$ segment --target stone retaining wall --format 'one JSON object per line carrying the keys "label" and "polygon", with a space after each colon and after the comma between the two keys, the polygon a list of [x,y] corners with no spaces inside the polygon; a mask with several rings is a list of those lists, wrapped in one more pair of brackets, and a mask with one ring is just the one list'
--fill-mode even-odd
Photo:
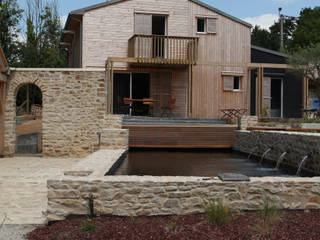
{"label": "stone retaining wall", "polygon": [[84,156],[97,150],[99,141],[98,133],[104,128],[105,102],[105,73],[103,70],[65,69],[14,69],[8,80],[7,85],[5,116],[4,153],[7,155],[14,154],[16,147],[16,136],[15,132],[16,124],[16,94],[20,86],[27,83],[32,83],[36,85],[41,89],[43,96],[43,156],[58,157],[64,156],[77,157]]}
{"label": "stone retaining wall", "polygon": [[234,149],[235,150],[247,153],[253,153],[254,155],[261,156],[268,148],[272,147],[272,150],[267,154],[265,158],[272,161],[277,161],[283,152],[290,152],[283,161],[286,164],[297,168],[305,155],[311,153],[312,157],[305,163],[304,169],[310,171],[320,174],[320,134],[312,133],[286,132],[278,131],[236,131],[234,135],[235,136]]}
{"label": "stone retaining wall", "polygon": [[223,182],[215,178],[209,180],[204,178],[190,177],[153,177],[119,176],[99,177],[95,178],[90,177],[65,177],[54,180],[48,180],[48,221],[62,220],[71,215],[84,215],[88,214],[88,198],[91,194],[94,198],[94,210],[97,215],[134,216],[143,216],[179,214],[180,215],[202,213],[204,212],[204,203],[211,199],[221,199],[233,209],[250,210],[256,210],[260,209],[263,199],[267,197],[271,199],[283,209],[320,209],[320,178],[251,178],[251,182]]}

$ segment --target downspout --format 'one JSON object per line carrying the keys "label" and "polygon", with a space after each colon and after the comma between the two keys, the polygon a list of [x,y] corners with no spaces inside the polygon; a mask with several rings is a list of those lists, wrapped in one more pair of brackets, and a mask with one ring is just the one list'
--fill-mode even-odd
{"label": "downspout", "polygon": [[[78,22],[79,22],[80,26],[80,50],[79,57],[80,61],[79,63],[79,67],[82,68],[82,50],[83,44],[82,40],[83,36],[83,25],[82,20],[77,19],[77,18],[72,17],[70,18]],[[74,47],[74,44],[73,45]]]}

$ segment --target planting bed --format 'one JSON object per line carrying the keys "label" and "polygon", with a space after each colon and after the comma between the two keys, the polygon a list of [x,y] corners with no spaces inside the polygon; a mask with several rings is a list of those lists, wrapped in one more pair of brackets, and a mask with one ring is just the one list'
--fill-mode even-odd
{"label": "planting bed", "polygon": [[124,218],[116,217],[99,217],[90,222],[84,217],[77,217],[55,223],[49,226],[40,227],[31,232],[26,236],[28,240],[75,240],[79,239],[84,240],[92,239],[96,240],[121,239],[129,240],[142,239],[146,240],[149,239],[157,240],[172,239],[176,240],[180,239],[223,240],[260,240],[264,239],[277,240],[320,240],[320,211],[286,211],[282,213],[282,221],[273,224],[271,237],[267,238],[262,236],[263,231],[257,231],[257,224],[260,220],[257,213],[246,213],[234,215],[228,224],[220,225],[210,224],[207,219],[206,215],[199,215],[160,217],[146,217],[132,218],[128,217]]}

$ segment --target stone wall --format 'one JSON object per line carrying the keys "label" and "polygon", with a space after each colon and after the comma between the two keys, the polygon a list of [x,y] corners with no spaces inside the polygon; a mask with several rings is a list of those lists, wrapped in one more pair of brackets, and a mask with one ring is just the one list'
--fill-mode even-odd
{"label": "stone wall", "polygon": [[16,124],[16,103],[15,96],[20,86],[27,83],[32,83],[36,85],[41,89],[43,96],[43,155],[54,157],[66,156],[75,157],[84,156],[98,149],[99,137],[98,133],[104,128],[105,104],[105,74],[104,70],[66,69],[13,69],[11,76],[8,79],[7,94],[6,92],[7,99],[5,113],[5,135],[4,152],[6,155],[13,154],[16,148],[16,136],[15,132]]}
{"label": "stone wall", "polygon": [[240,122],[239,125],[240,123],[239,129],[242,130],[247,130],[247,128],[257,126],[259,121],[259,120],[258,116],[243,116],[240,118]]}
{"label": "stone wall", "polygon": [[134,216],[143,216],[179,214],[180,215],[202,213],[204,212],[204,205],[208,200],[215,199],[221,199],[233,209],[250,210],[256,210],[260,209],[264,198],[268,197],[273,200],[283,209],[320,209],[320,178],[251,178],[251,182],[223,182],[215,178],[209,180],[204,178],[186,177],[157,177],[115,176],[95,178],[90,177],[66,177],[55,180],[48,180],[48,221],[62,220],[71,215],[86,215],[88,212],[88,198],[91,194],[94,199],[94,210],[97,215]]}
{"label": "stone wall", "polygon": [[88,198],[94,198],[94,211],[98,215],[132,216],[177,215],[204,213],[204,204],[210,200],[222,200],[232,208],[236,210],[259,210],[265,197],[271,199],[283,209],[320,209],[320,178],[276,178],[272,177],[258,178],[251,178],[249,182],[222,182],[218,178],[192,177],[114,176],[103,176],[121,161],[126,150],[101,150],[82,160],[70,170],[65,171],[63,175],[47,181],[48,195],[48,205],[47,216],[49,221],[62,220],[71,215],[88,215]]}
{"label": "stone wall", "polygon": [[310,171],[317,173],[320,173],[320,134],[314,133],[285,132],[277,131],[236,131],[235,134],[234,150],[235,150],[247,153],[252,153],[258,156],[262,156],[267,149],[271,147],[272,149],[266,156],[265,158],[272,161],[277,161],[283,152],[288,152],[287,157],[282,161],[286,164],[297,168],[302,160],[302,158],[311,152],[312,156],[305,164],[304,169]]}

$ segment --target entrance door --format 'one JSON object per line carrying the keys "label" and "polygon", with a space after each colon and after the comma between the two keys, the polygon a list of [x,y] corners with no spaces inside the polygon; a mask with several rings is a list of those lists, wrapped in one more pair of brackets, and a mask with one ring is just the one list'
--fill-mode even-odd
{"label": "entrance door", "polygon": [[283,117],[283,79],[279,78],[264,77],[263,90],[263,115],[266,117],[271,117],[278,118]]}
{"label": "entrance door", "polygon": [[272,78],[271,81],[271,117],[283,117],[283,80],[281,79],[276,79]]}
{"label": "entrance door", "polygon": [[[114,85],[113,104],[114,114],[123,114],[127,115],[131,114],[138,115],[147,115],[148,111],[147,106],[143,106],[142,99],[150,97],[150,77],[148,73],[114,73]],[[124,103],[124,98],[129,98],[137,100],[130,106]]]}
{"label": "entrance door", "polygon": [[[152,17],[152,35],[162,36],[166,35],[166,30],[167,32],[166,25],[166,16],[162,16],[154,15]],[[153,40],[153,58],[162,58],[166,57],[166,41],[164,38],[158,37],[160,38],[154,37]]]}

